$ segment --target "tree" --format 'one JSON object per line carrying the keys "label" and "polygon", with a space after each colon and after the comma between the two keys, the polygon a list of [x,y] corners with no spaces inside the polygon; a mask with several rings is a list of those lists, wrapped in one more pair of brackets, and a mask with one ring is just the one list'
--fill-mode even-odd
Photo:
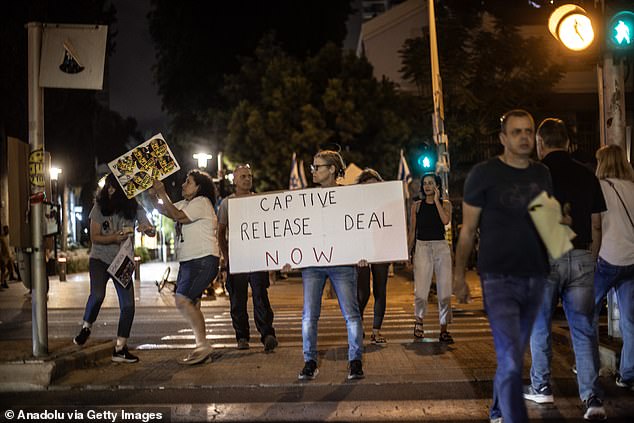
{"label": "tree", "polygon": [[[364,59],[343,51],[333,44],[327,44],[318,53],[303,60],[292,58],[268,34],[256,48],[254,57],[243,59],[240,72],[227,77],[223,91],[230,106],[225,152],[234,161],[254,163],[254,172],[259,189],[284,189],[288,183],[290,159],[293,152],[308,162],[320,148],[341,148],[345,160],[355,162],[361,166],[373,166],[388,178],[396,174],[398,163],[398,149],[409,140],[411,132],[407,119],[399,111],[405,110],[403,98],[389,81],[378,81],[373,77],[371,65]],[[383,160],[391,156],[394,160]]]}
{"label": "tree", "polygon": [[[475,150],[472,146],[495,135],[499,130],[498,118],[503,112],[512,108],[522,107],[531,110],[538,110],[562,74],[561,67],[554,64],[540,46],[544,43],[537,38],[523,38],[516,26],[477,9],[465,10],[448,2],[438,10],[437,18],[440,68],[442,73],[446,130],[450,138],[450,149],[453,164],[471,164]],[[428,110],[431,115],[433,102],[430,88],[429,41],[427,34],[423,34],[419,37],[407,40],[400,52],[403,61],[402,74],[404,78],[413,82],[418,88],[418,95],[423,103],[429,106]]]}
{"label": "tree", "polygon": [[301,58],[316,53],[328,40],[340,45],[346,33],[346,19],[351,10],[350,2],[339,0],[268,0],[241,0],[217,2],[176,2],[169,0],[152,0],[152,10],[149,15],[150,31],[157,50],[157,60],[155,75],[164,108],[171,115],[173,135],[180,141],[189,136],[212,131],[208,126],[207,113],[210,108],[223,109],[225,103],[220,91],[224,83],[223,75],[237,73],[242,65],[238,57],[252,55],[253,49],[264,34],[273,31],[286,52],[292,57]]}

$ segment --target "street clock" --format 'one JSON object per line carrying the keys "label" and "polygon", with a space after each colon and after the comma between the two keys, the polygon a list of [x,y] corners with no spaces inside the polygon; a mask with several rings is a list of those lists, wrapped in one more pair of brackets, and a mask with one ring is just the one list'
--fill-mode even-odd
{"label": "street clock", "polygon": [[582,51],[589,47],[594,41],[595,34],[592,21],[584,9],[574,4],[566,4],[556,9],[551,15],[549,19],[548,25],[550,33],[567,48],[574,51]]}

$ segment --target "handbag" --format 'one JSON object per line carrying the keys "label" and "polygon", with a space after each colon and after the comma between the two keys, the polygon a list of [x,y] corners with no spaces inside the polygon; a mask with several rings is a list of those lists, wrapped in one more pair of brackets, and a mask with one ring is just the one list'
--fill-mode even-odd
{"label": "handbag", "polygon": [[614,190],[622,205],[631,224],[634,228],[634,222],[626,206],[624,201],[613,183],[607,179],[604,179]]}

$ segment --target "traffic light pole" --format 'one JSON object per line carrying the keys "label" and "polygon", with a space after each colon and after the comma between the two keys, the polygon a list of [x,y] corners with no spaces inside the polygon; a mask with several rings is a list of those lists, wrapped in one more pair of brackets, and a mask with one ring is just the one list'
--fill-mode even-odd
{"label": "traffic light pole", "polygon": [[[429,19],[431,67],[432,87],[433,95],[434,111],[432,118],[433,136],[437,152],[436,171],[442,182],[444,193],[444,198],[449,199],[449,179],[450,165],[448,145],[448,139],[444,127],[444,110],[442,86],[442,82],[440,74],[437,41],[436,22],[435,13],[434,0],[429,0],[428,4],[429,14]],[[453,238],[452,234],[451,221],[446,226],[446,238],[450,244]]]}
{"label": "traffic light pole", "polygon": [[626,121],[624,71],[622,62],[615,60],[611,52],[605,52],[602,63],[599,63],[597,68],[598,76],[599,102],[599,107],[601,126],[601,146],[614,144],[618,145],[627,151],[626,142]]}
{"label": "traffic light pole", "polygon": [[430,44],[432,88],[433,94],[434,112],[432,116],[433,126],[433,136],[437,152],[436,172],[442,180],[445,198],[449,197],[449,176],[450,166],[448,144],[448,139],[444,127],[444,109],[442,87],[439,65],[434,0],[428,0],[429,18]]}

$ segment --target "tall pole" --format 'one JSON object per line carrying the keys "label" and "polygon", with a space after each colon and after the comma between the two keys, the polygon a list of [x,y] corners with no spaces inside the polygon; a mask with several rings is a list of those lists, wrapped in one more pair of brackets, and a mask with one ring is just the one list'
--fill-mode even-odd
{"label": "tall pole", "polygon": [[[32,301],[32,328],[33,356],[38,357],[46,356],[48,352],[47,302],[47,285],[45,265],[45,253],[43,235],[43,201],[44,187],[43,180],[44,133],[43,90],[39,84],[40,57],[42,38],[42,23],[31,22],[27,24],[28,38],[28,98],[29,140],[31,155],[35,160],[29,160],[31,181],[31,196],[30,215],[32,232],[31,275]],[[40,176],[42,184],[38,183]]]}
{"label": "tall pole", "polygon": [[432,117],[433,135],[437,150],[437,161],[436,172],[441,178],[445,194],[445,198],[448,198],[449,190],[448,175],[449,177],[450,166],[448,146],[448,139],[444,127],[444,110],[442,84],[439,65],[435,15],[434,0],[428,0],[429,18],[431,75],[432,81],[433,101],[434,111]]}
{"label": "tall pole", "polygon": [[603,109],[601,123],[603,127],[603,131],[604,137],[601,141],[601,145],[609,145],[613,144],[618,145],[626,151],[626,138],[625,93],[624,73],[623,64],[621,60],[615,60],[612,54],[606,52],[603,59],[603,68],[601,73],[603,78],[601,90],[603,97],[600,101],[600,105]]}
{"label": "tall pole", "polygon": [[[434,0],[428,0],[429,20],[431,67],[431,71],[434,111],[432,116],[433,136],[437,152],[436,172],[441,179],[444,191],[444,198],[449,198],[449,179],[450,165],[448,145],[448,140],[444,126],[444,110],[442,84],[439,65]],[[446,235],[447,241],[451,243],[453,238],[451,222],[446,225]]]}

